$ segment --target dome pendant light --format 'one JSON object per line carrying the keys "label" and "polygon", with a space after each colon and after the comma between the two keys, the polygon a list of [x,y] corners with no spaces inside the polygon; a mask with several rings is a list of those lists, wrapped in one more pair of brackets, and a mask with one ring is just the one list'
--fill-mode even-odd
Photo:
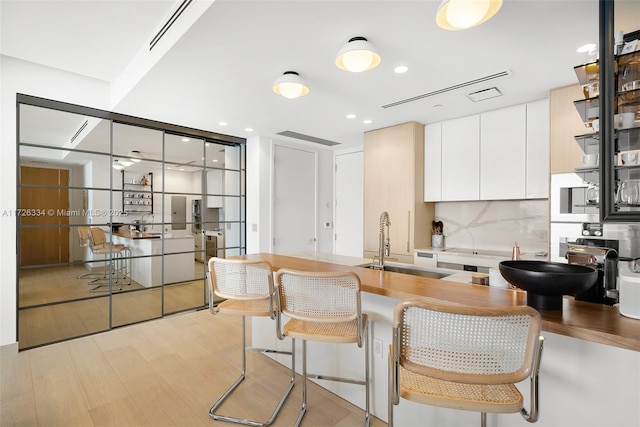
{"label": "dome pendant light", "polygon": [[502,5],[503,0],[442,0],[437,12],[436,21],[437,25],[444,29],[456,31],[471,28],[480,25],[493,17],[498,12]]}
{"label": "dome pendant light", "polygon": [[277,94],[289,99],[292,99],[304,96],[309,93],[309,89],[301,80],[298,73],[294,71],[287,71],[273,83],[273,91]]}
{"label": "dome pendant light", "polygon": [[337,67],[343,70],[353,72],[363,72],[377,67],[381,63],[381,58],[373,46],[366,38],[358,36],[350,39],[339,51],[335,61]]}

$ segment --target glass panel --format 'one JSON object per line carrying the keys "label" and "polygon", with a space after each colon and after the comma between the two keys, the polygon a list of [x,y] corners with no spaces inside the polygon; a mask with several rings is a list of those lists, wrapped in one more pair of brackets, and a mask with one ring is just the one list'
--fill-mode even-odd
{"label": "glass panel", "polygon": [[[51,305],[19,310],[19,333],[18,337],[20,350],[48,343],[99,332],[109,330],[109,298],[106,296],[87,300]],[[39,280],[40,284],[49,283],[48,279]]]}
{"label": "glass panel", "polygon": [[145,289],[140,291],[118,293],[114,293],[112,297],[113,301],[112,307],[113,313],[113,327],[116,327],[139,322],[155,318],[161,317],[162,311],[162,293],[151,289]]}
{"label": "glass panel", "polygon": [[205,156],[205,142],[200,139],[165,133],[165,167],[163,172],[165,197],[164,202],[165,214],[163,219],[164,227],[167,232],[163,237],[164,269],[164,313],[167,314],[202,307],[206,304],[205,277],[206,248],[203,231],[203,217],[210,211],[203,202],[204,186],[206,182],[204,170]]}
{"label": "glass panel", "polygon": [[[122,123],[20,104],[19,189],[21,214],[19,218],[18,315],[20,349],[26,348],[97,332],[208,305],[207,259],[213,256],[238,255],[244,253],[244,148]],[[94,244],[96,239],[105,241],[101,249]],[[92,228],[96,232],[93,240],[89,238]]]}

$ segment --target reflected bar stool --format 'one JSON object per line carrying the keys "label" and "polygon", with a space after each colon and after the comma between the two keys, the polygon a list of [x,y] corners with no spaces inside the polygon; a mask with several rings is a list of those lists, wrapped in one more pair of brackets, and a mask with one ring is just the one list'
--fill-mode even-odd
{"label": "reflected bar stool", "polygon": [[[77,229],[79,240],[79,246],[82,248],[91,248],[90,233],[91,226],[78,226]],[[105,269],[103,273],[94,273],[90,272],[77,276],[78,279],[98,278],[107,279],[106,256],[105,257]]]}
{"label": "reflected bar stool", "polygon": [[[105,271],[110,271],[114,283],[120,287],[116,290],[122,290],[122,286],[131,284],[130,270],[131,270],[131,249],[125,245],[119,244],[114,244],[106,240],[106,233],[101,228],[95,227],[90,227],[90,248],[92,253],[104,255],[106,264],[107,258],[111,253],[115,269],[105,265]],[[105,273],[105,278],[95,279],[89,282],[90,285],[97,285],[89,292],[102,291],[101,287],[109,285],[109,281]]]}
{"label": "reflected bar stool", "polygon": [[[210,280],[209,301],[212,314],[224,313],[242,316],[242,366],[240,376],[227,390],[210,409],[209,414],[214,420],[230,422],[252,426],[268,426],[273,422],[295,384],[295,343],[292,339],[291,351],[284,351],[250,347],[246,346],[246,318],[255,316],[275,318],[275,305],[273,301],[275,294],[273,283],[273,272],[270,264],[266,261],[256,260],[225,259],[212,256],[208,262]],[[289,386],[281,398],[269,419],[265,421],[253,421],[243,418],[220,415],[214,412],[246,377],[246,351],[256,351],[264,353],[283,354],[291,356],[291,373]],[[224,298],[224,301],[214,306],[214,295]],[[247,402],[245,406],[250,406],[252,402]]]}
{"label": "reflected bar stool", "polygon": [[[361,312],[360,280],[356,274],[350,271],[334,272],[308,272],[280,269],[276,274],[278,296],[277,303],[277,328],[278,338],[288,337],[302,340],[302,370],[303,382],[302,407],[295,425],[299,426],[307,410],[307,378],[335,381],[365,386],[365,426],[369,425],[370,418],[369,397],[369,360],[368,325],[367,315]],[[344,344],[355,343],[359,347],[364,347],[364,380],[313,374],[307,374],[307,360],[306,345],[307,341],[323,342]],[[282,327],[281,314],[287,315],[291,319]]]}
{"label": "reflected bar stool", "polygon": [[[393,426],[393,407],[399,404],[400,397],[422,404],[481,413],[481,425],[486,427],[486,413],[521,413],[525,420],[532,423],[538,421],[538,375],[544,338],[540,336],[541,320],[539,313],[533,308],[526,306],[494,307],[475,307],[441,304],[423,301],[407,301],[397,304],[394,311],[393,335],[389,361],[389,426]],[[514,384],[524,380],[530,378],[530,412],[523,408],[523,396]]]}

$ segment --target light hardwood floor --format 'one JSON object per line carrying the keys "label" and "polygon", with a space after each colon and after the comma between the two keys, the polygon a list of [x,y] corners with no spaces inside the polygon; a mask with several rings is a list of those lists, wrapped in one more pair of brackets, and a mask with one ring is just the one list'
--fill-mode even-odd
{"label": "light hardwood floor", "polygon": [[[212,316],[206,309],[120,328],[103,333],[16,353],[5,350],[0,358],[0,426],[228,426],[232,424],[212,421],[208,414],[210,406],[235,379],[239,373],[240,357],[240,317],[227,315]],[[248,353],[248,378],[221,409],[226,413],[266,419],[288,382],[288,370],[262,354]],[[307,411],[303,426],[362,426],[363,411],[324,389],[310,382]],[[273,426],[291,426],[295,422],[301,402],[300,378]],[[387,425],[374,416],[371,425],[375,427]]]}
{"label": "light hardwood floor", "polygon": [[[111,310],[113,327],[120,326],[161,317],[164,302],[164,313],[175,313],[196,308],[200,308],[208,304],[208,291],[204,280],[204,267],[202,263],[194,262],[194,276],[200,280],[165,286],[163,296],[160,288],[145,288],[133,281],[130,285],[124,285],[122,291],[114,292],[113,300],[109,301],[109,292],[91,292],[95,285],[89,285],[90,279],[77,277],[87,271],[80,265],[45,268],[19,271],[19,340],[21,349],[108,330]],[[53,305],[39,306],[40,304],[62,303]],[[104,291],[109,287],[101,287]]]}

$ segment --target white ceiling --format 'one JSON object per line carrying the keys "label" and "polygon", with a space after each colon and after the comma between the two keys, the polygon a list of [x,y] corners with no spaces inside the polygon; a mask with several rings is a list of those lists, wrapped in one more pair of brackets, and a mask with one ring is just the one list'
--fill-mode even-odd
{"label": "white ceiling", "polygon": [[[461,32],[444,31],[434,24],[439,0],[390,1],[246,1],[216,0],[155,65],[112,109],[118,112],[241,137],[258,134],[287,140],[274,134],[287,130],[341,143],[337,148],[361,144],[365,131],[413,120],[424,124],[547,97],[550,89],[578,82],[572,68],[586,59],[586,55],[576,53],[577,46],[598,40],[598,0],[506,0],[497,16],[479,27]],[[24,1],[1,0],[1,54],[112,82],[116,80],[178,4],[172,1],[87,1],[70,0]],[[358,74],[341,71],[333,64],[337,50],[353,36],[365,36],[377,47],[383,61],[377,69]],[[311,88],[308,96],[292,101],[275,95],[270,86],[286,70],[296,70]],[[628,32],[640,28],[640,3],[636,0],[616,0],[616,28]],[[383,105],[507,70],[508,76],[386,109]],[[477,103],[469,101],[464,94],[496,85],[506,95]],[[407,74],[395,75],[392,68],[403,63],[409,67]],[[357,119],[346,119],[347,113],[357,114]],[[372,124],[363,124],[362,119],[372,119]]]}

